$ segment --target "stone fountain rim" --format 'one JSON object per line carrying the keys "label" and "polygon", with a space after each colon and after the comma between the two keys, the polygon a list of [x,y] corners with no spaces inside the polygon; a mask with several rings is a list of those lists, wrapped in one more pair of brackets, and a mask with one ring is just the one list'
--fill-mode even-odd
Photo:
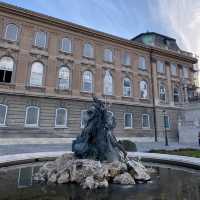
{"label": "stone fountain rim", "polygon": [[[129,159],[130,158],[135,158],[141,160],[141,161],[150,162],[161,164],[166,164],[178,166],[183,167],[191,168],[196,170],[200,170],[200,159],[186,156],[182,156],[163,154],[153,153],[133,152],[128,152]],[[0,168],[12,166],[17,165],[32,163],[37,162],[52,161],[56,159],[58,157],[64,154],[64,153],[73,154],[71,151],[58,151],[54,152],[44,152],[30,153],[18,154],[6,155],[0,156]]]}

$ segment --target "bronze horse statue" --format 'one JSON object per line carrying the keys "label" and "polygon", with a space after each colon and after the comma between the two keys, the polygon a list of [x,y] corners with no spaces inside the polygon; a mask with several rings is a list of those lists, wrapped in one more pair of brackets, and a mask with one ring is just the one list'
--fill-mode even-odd
{"label": "bronze horse statue", "polygon": [[113,130],[116,126],[115,119],[111,112],[109,112],[104,102],[100,100],[93,96],[93,104],[89,108],[86,113],[85,119],[85,126],[80,135],[73,142],[72,146],[72,150],[75,154],[76,157],[84,159],[86,158],[98,160],[103,161],[116,161],[114,160],[123,161],[126,157],[126,152],[122,146],[117,140],[113,134]]}

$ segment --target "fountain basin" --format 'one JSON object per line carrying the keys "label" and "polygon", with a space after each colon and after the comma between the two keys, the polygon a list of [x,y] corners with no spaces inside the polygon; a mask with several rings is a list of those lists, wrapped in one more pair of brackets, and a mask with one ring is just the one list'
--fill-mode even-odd
{"label": "fountain basin", "polygon": [[[196,200],[200,199],[200,193],[199,189],[200,185],[200,171],[189,168],[180,167],[173,165],[168,165],[153,163],[144,163],[146,167],[152,171],[151,176],[152,180],[149,184],[129,185],[124,185],[126,186],[112,184],[107,189],[85,190],[76,184],[62,184],[64,185],[52,184],[48,185],[35,183],[32,178],[32,175],[45,163],[38,160],[39,159],[47,161],[48,158],[34,155],[32,158],[33,163],[23,164],[22,165],[18,159],[18,165],[11,165],[8,167],[0,167],[0,200],[7,199],[7,200],[34,199],[46,199],[50,200],[65,199],[94,200],[92,199],[101,200],[122,200],[136,199],[145,200],[162,199],[167,200],[179,199]],[[48,154],[49,158],[53,159],[52,155]],[[37,162],[33,161],[37,158]]]}

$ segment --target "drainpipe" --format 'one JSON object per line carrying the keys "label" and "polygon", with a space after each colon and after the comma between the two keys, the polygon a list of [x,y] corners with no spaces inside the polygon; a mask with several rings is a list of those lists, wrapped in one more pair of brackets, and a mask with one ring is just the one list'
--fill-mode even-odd
{"label": "drainpipe", "polygon": [[153,60],[152,55],[153,51],[151,48],[150,53],[150,60],[151,76],[152,88],[152,92],[153,108],[153,114],[154,120],[155,136],[155,142],[159,141],[158,140],[157,133],[157,122],[156,109],[155,100],[154,85],[153,70]]}

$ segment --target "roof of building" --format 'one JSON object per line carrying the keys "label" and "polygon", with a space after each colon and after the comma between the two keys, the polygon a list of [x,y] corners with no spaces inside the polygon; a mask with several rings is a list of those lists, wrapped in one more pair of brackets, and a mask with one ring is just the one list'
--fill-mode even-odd
{"label": "roof of building", "polygon": [[155,32],[151,32],[147,31],[148,32],[142,33],[140,34],[131,39],[131,40],[135,41],[134,40],[142,36],[147,35],[156,35],[167,39],[170,40],[176,41],[176,39],[174,38],[172,38],[168,36]]}

